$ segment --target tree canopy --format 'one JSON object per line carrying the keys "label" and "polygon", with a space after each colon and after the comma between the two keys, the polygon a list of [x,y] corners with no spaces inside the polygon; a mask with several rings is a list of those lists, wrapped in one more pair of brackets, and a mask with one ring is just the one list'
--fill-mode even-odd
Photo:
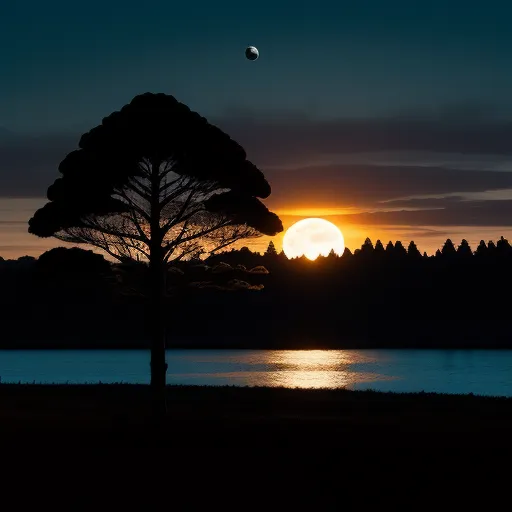
{"label": "tree canopy", "polygon": [[36,212],[29,222],[29,232],[41,237],[55,237],[66,242],[90,244],[103,250],[120,261],[148,259],[152,243],[160,248],[160,257],[166,262],[195,254],[201,249],[211,252],[242,238],[255,237],[264,234],[273,236],[283,229],[280,219],[268,210],[260,200],[269,197],[271,189],[262,172],[246,158],[244,149],[226,134],[170,95],[146,93],[135,97],[130,103],[102,120],[101,124],[82,136],[77,149],[68,154],[58,167],[61,175],[49,188],[47,193],[48,203]]}

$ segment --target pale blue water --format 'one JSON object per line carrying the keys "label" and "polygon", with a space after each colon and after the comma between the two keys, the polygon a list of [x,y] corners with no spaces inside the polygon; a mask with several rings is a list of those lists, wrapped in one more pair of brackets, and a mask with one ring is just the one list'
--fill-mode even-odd
{"label": "pale blue water", "polygon": [[[166,353],[169,367],[168,382],[172,384],[258,386],[277,386],[311,388],[323,387],[406,392],[438,392],[512,396],[512,351],[486,350],[354,350],[282,351],[260,350],[173,350]],[[149,352],[140,350],[49,350],[45,351],[28,350],[24,351],[0,351],[0,375],[2,382],[43,383],[149,383]]]}

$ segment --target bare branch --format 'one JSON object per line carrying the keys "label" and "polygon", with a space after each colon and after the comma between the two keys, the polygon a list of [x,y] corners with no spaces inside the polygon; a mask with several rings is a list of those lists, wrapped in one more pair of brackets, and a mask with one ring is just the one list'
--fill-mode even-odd
{"label": "bare branch", "polygon": [[147,222],[151,219],[147,212],[143,211],[145,210],[139,206],[134,199],[129,197],[127,193],[123,190],[118,190],[120,191],[116,191],[114,196],[117,195],[121,198],[136,212]]}
{"label": "bare branch", "polygon": [[181,242],[185,233],[187,232],[188,228],[188,220],[183,225],[181,230],[177,237],[175,238],[169,243],[163,246],[164,261],[168,261],[170,257]]}
{"label": "bare branch", "polygon": [[[170,203],[186,193],[192,189],[192,184],[188,183],[181,186],[182,187],[177,187],[176,190],[171,193],[164,198],[160,203],[160,207],[162,210]],[[176,180],[179,181],[181,180]]]}
{"label": "bare branch", "polygon": [[181,179],[182,182],[183,178],[181,176],[169,182],[163,179],[164,183],[160,188],[160,195],[161,195],[173,186],[177,184]]}
{"label": "bare branch", "polygon": [[137,218],[137,212],[149,225],[150,217],[131,199],[130,199],[124,191],[120,191],[119,194],[129,204],[132,209],[128,214],[131,220],[135,226],[141,238],[141,241],[149,246],[149,238],[142,228],[141,224]]}
{"label": "bare branch", "polygon": [[149,163],[146,159],[143,159],[138,165],[139,169],[141,170],[143,175],[145,175],[145,177],[149,179],[151,172],[150,168]]}
{"label": "bare branch", "polygon": [[131,188],[138,194],[143,198],[148,201],[150,201],[151,197],[151,189],[135,177],[130,177],[130,180],[127,186]]}
{"label": "bare branch", "polygon": [[160,172],[159,176],[161,180],[165,178],[170,172],[172,172],[176,164],[176,161],[172,159],[168,159],[165,163],[165,164],[162,171]]}
{"label": "bare branch", "polygon": [[195,193],[193,188],[189,194],[180,210],[176,216],[168,221],[161,229],[161,232],[164,237],[168,232],[173,225],[176,225],[182,221],[182,218],[186,210],[190,204]]}
{"label": "bare branch", "polygon": [[99,219],[90,219],[82,222],[82,227],[90,229],[98,232],[103,234],[110,235],[117,237],[129,238],[143,242],[145,242],[140,235],[118,231],[101,226],[98,222]]}

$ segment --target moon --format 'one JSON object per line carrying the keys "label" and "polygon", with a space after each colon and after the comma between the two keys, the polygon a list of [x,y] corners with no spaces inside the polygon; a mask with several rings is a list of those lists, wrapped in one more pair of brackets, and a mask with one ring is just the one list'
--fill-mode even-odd
{"label": "moon", "polygon": [[283,239],[283,251],[288,258],[294,258],[304,256],[311,260],[315,260],[320,255],[327,256],[332,249],[339,257],[343,254],[345,247],[344,237],[340,229],[332,223],[324,219],[318,218],[308,218],[299,221],[292,225],[286,232]]}
{"label": "moon", "polygon": [[257,48],[253,46],[248,46],[245,51],[245,55],[247,59],[253,61],[259,58],[259,52]]}

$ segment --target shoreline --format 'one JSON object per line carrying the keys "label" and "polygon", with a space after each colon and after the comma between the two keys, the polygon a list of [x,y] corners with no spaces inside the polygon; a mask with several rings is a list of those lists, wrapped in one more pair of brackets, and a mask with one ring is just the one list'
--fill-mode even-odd
{"label": "shoreline", "polygon": [[[512,397],[499,396],[461,395],[419,392],[413,393],[382,392],[370,390],[324,389],[298,389],[265,387],[167,385],[167,397],[169,413],[166,428],[187,438],[207,426],[211,435],[234,430],[254,435],[261,429],[269,429],[265,435],[272,436],[272,432],[294,430],[301,432],[310,425],[320,436],[333,437],[340,430],[354,436],[392,434],[417,435],[422,432],[439,435],[481,435],[486,432],[496,438],[506,433],[507,440],[512,429]],[[0,388],[0,435],[23,436],[67,435],[71,433],[90,435],[126,434],[139,436],[149,428],[151,396],[149,385],[135,384],[21,384],[1,383]]]}

